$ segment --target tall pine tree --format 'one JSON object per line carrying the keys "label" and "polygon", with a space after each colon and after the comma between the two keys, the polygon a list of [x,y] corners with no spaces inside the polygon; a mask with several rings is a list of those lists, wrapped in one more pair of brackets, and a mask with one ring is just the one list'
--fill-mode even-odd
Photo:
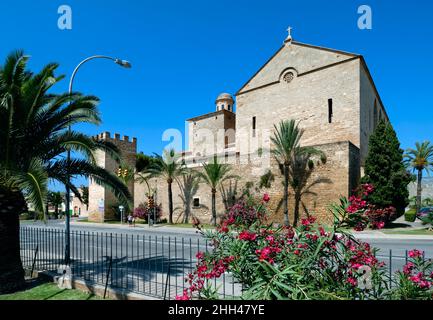
{"label": "tall pine tree", "polygon": [[381,121],[376,128],[369,140],[369,149],[365,164],[365,175],[361,180],[362,183],[368,183],[374,186],[374,192],[369,197],[369,202],[375,205],[379,208],[383,208],[391,206],[395,207],[397,211],[397,216],[403,215],[406,207],[409,204],[408,195],[409,197],[408,186],[411,180],[411,176],[406,170],[403,161],[403,151],[400,147],[400,143],[394,130],[390,124]]}

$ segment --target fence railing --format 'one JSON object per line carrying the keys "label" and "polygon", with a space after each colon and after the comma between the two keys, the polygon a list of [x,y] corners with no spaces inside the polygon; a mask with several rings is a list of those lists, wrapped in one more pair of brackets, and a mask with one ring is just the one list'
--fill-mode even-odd
{"label": "fence railing", "polygon": [[[131,234],[78,231],[71,231],[71,271],[74,278],[82,280],[89,284],[97,284],[116,289],[122,289],[143,294],[161,299],[172,299],[177,295],[181,295],[188,285],[185,281],[186,276],[194,269],[197,261],[196,254],[200,251],[208,251],[213,249],[205,239]],[[65,235],[63,229],[57,229],[20,227],[20,235],[21,255],[24,266],[29,269],[43,271],[56,271],[64,262]],[[381,252],[376,256],[378,260],[386,263],[389,279],[389,285],[393,286],[393,275],[397,270],[401,270],[408,260],[408,251],[397,256],[390,248],[389,252]],[[227,299],[239,297],[243,288],[228,274],[223,274],[221,278],[213,280],[220,297]]]}
{"label": "fence railing", "polygon": [[[194,269],[197,261],[196,254],[200,251],[210,251],[211,247],[206,240],[189,238],[161,236],[79,231],[71,231],[71,272],[74,278],[82,280],[89,284],[99,284],[104,286],[108,283],[109,288],[131,291],[162,299],[172,299],[177,295],[181,295],[188,285],[185,281],[186,276]],[[25,268],[43,271],[51,271],[56,272],[60,266],[64,264],[64,229],[31,228],[21,227],[20,233],[21,256]],[[239,296],[241,292],[240,286],[234,282],[230,275],[225,274],[219,279],[215,279],[214,284],[219,288],[219,292],[222,297],[227,299]]]}

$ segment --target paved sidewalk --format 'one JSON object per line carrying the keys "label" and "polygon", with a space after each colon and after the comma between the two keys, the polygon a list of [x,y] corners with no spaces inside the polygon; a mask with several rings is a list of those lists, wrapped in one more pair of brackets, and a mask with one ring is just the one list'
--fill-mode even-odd
{"label": "paved sidewalk", "polygon": [[380,231],[364,231],[360,232],[352,232],[352,233],[356,238],[361,239],[382,239],[409,240],[432,240],[433,242],[433,235],[420,235],[398,234],[386,234]]}
{"label": "paved sidewalk", "polygon": [[136,224],[135,227],[130,226],[126,223],[122,225],[120,224],[97,223],[91,222],[87,222],[71,221],[71,225],[79,226],[83,227],[88,226],[95,227],[108,228],[106,227],[112,228],[116,228],[124,230],[131,230],[139,228],[150,232],[154,231],[157,232],[161,232],[187,234],[196,234],[198,230],[194,228],[169,226],[163,225],[158,225],[150,226],[147,224]]}

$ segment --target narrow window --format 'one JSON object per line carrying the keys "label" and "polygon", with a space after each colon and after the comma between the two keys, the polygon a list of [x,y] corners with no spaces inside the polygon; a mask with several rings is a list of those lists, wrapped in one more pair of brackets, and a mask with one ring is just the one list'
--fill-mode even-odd
{"label": "narrow window", "polygon": [[328,122],[331,123],[332,123],[333,111],[333,101],[332,99],[328,99]]}
{"label": "narrow window", "polygon": [[228,140],[228,136],[225,136],[225,148],[228,148],[228,144],[229,144]]}
{"label": "narrow window", "polygon": [[252,123],[253,137],[257,136],[256,135],[256,118],[255,115],[252,119]]}
{"label": "narrow window", "polygon": [[198,198],[194,198],[193,201],[193,207],[200,207],[200,199]]}

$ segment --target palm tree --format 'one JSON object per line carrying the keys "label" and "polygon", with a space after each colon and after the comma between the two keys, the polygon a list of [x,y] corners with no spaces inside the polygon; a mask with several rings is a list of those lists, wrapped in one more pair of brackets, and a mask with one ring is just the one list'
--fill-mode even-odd
{"label": "palm tree", "polygon": [[[92,179],[97,183],[105,186],[112,190],[119,199],[130,200],[131,198],[127,188],[115,175],[96,165],[94,155],[97,150],[102,150],[118,159],[119,151],[113,144],[97,140],[77,132],[67,130],[68,126],[80,123],[100,124],[100,119],[97,107],[98,99],[92,96],[85,96],[79,93],[61,94],[47,93],[64,77],[54,75],[58,65],[53,63],[46,65],[38,74],[26,70],[28,59],[20,50],[8,56],[4,65],[0,67],[0,244],[0,294],[18,290],[24,283],[24,274],[20,254],[19,229],[19,214],[27,210],[27,202],[31,203],[39,213],[44,213],[47,200],[47,181],[52,180],[68,185],[73,193],[81,200],[81,194],[68,177],[84,176]],[[81,153],[80,157],[69,162],[65,159],[64,154],[68,149],[75,153]]]}
{"label": "palm tree", "polygon": [[231,179],[235,179],[239,177],[232,175],[228,175],[231,169],[230,165],[226,164],[218,163],[217,155],[216,157],[215,155],[212,163],[203,163],[204,172],[200,172],[198,173],[206,183],[210,186],[212,195],[212,219],[211,224],[216,225],[217,216],[216,215],[216,198],[217,188],[225,181]]}
{"label": "palm tree", "polygon": [[288,198],[289,176],[290,167],[294,158],[295,154],[299,154],[300,144],[300,140],[303,134],[303,130],[299,128],[294,120],[286,120],[280,122],[278,127],[274,124],[274,136],[270,138],[273,145],[271,152],[274,156],[276,160],[282,168],[284,179],[284,194],[283,192],[284,200],[284,224],[289,227],[288,206]]}
{"label": "palm tree", "polygon": [[184,205],[183,212],[184,216],[183,219],[183,223],[189,223],[189,218],[191,215],[191,206],[193,199],[199,188],[199,185],[201,178],[195,171],[191,170],[187,170],[187,171],[183,173],[181,177],[177,177],[176,180],[178,184],[179,188],[181,192],[179,195]]}
{"label": "palm tree", "polygon": [[56,192],[50,191],[47,196],[47,200],[48,204],[54,207],[54,214],[56,219],[58,218],[59,210],[59,206],[61,206],[65,199],[64,196],[64,194],[58,191]]}
{"label": "palm tree", "polygon": [[81,185],[80,187],[81,193],[82,198],[81,203],[85,205],[86,207],[86,211],[88,210],[89,204],[89,190],[88,186]]}
{"label": "palm tree", "polygon": [[423,170],[425,170],[428,174],[432,168],[433,170],[433,145],[431,145],[429,141],[425,141],[421,143],[416,142],[416,149],[407,149],[405,156],[405,161],[407,166],[413,169],[414,172],[417,171],[417,189],[416,212],[418,212],[421,207],[422,182]]}
{"label": "palm tree", "polygon": [[173,205],[172,188],[172,184],[175,178],[183,173],[185,169],[184,163],[180,161],[180,156],[176,153],[174,149],[164,150],[163,156],[155,154],[155,160],[151,163],[145,173],[149,173],[149,177],[163,177],[166,179],[168,187],[169,216],[169,223],[173,225]]}

